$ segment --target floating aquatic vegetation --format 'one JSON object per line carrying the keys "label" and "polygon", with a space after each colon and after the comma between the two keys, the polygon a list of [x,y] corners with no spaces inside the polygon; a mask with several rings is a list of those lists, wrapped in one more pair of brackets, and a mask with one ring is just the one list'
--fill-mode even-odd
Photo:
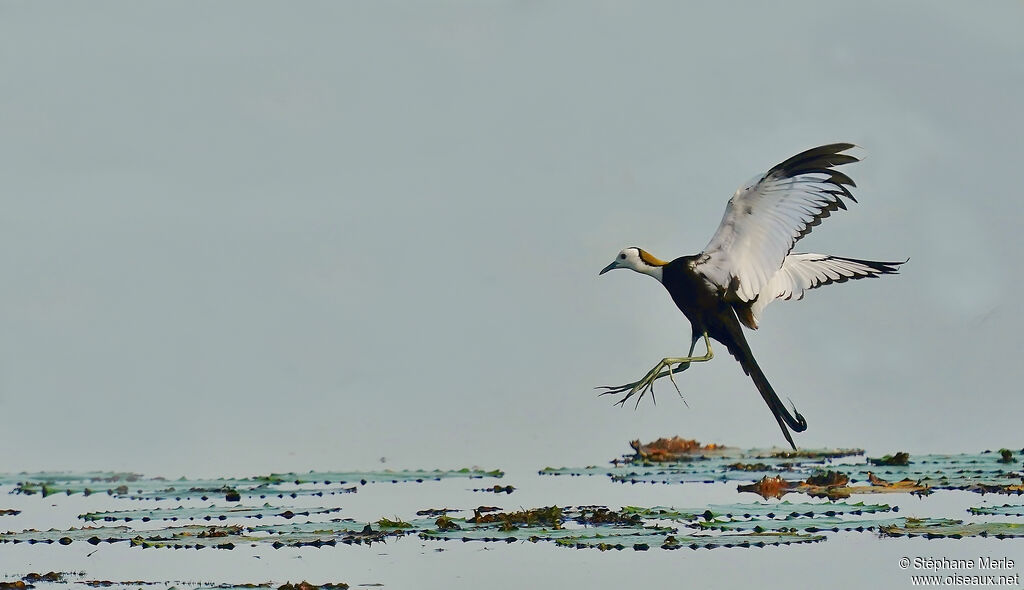
{"label": "floating aquatic vegetation", "polygon": [[[667,483],[757,482],[754,487],[744,486],[744,491],[754,491],[766,497],[776,497],[794,491],[841,499],[852,494],[900,492],[922,494],[938,489],[948,489],[1015,494],[1024,493],[1024,473],[1019,469],[1020,465],[1005,461],[1006,452],[948,455],[934,454],[911,457],[905,452],[876,459],[856,461],[863,452],[856,449],[818,449],[791,451],[775,450],[741,450],[733,447],[701,445],[695,441],[665,438],[645,446],[633,440],[634,454],[611,461],[611,467],[559,468],[547,467],[540,471],[541,475],[564,476],[604,476],[621,483]],[[849,479],[847,485],[812,479],[818,472],[831,470]]]}
{"label": "floating aquatic vegetation", "polygon": [[610,550],[621,550],[629,548],[640,551],[646,551],[653,547],[669,550],[685,548],[696,549],[704,548],[711,549],[715,548],[760,547],[818,542],[826,540],[824,536],[817,535],[769,532],[771,533],[753,533],[706,535],[687,535],[673,534],[667,535],[652,533],[611,537],[591,536],[569,536],[555,541],[560,546],[579,548],[596,548],[603,551]]}
{"label": "floating aquatic vegetation", "polygon": [[370,525],[347,520],[335,520],[330,522],[292,523],[248,527],[239,525],[221,526],[193,525],[176,526],[150,530],[139,530],[127,526],[105,527],[88,527],[46,531],[30,530],[0,534],[0,543],[58,543],[64,545],[83,541],[91,544],[128,542],[133,546],[148,548],[208,548],[231,549],[244,544],[266,544],[275,547],[294,546],[318,546],[342,544],[366,544],[382,541],[388,537],[405,535],[406,531],[402,529],[373,529]]}
{"label": "floating aquatic vegetation", "polygon": [[[762,546],[820,541],[825,537],[802,534],[783,533],[755,534],[748,533],[720,534],[681,534],[673,524],[658,520],[659,510],[634,508],[617,511],[601,506],[582,506],[571,508],[552,507],[508,513],[494,513],[483,516],[478,513],[467,519],[438,518],[437,527],[420,532],[420,537],[429,540],[448,540],[492,542],[534,542],[553,541],[558,546],[576,548],[597,548],[603,550],[632,548],[638,550],[660,547],[664,549]],[[667,509],[659,513],[665,521],[668,514],[679,514]]]}
{"label": "floating aquatic vegetation", "polygon": [[692,528],[740,533],[811,533],[873,530],[883,525],[901,524],[906,520],[899,518],[859,518],[866,514],[890,512],[894,509],[888,505],[831,503],[799,504],[784,502],[773,504],[742,504],[711,506],[702,512],[698,509],[685,510],[662,507],[646,508],[624,507],[623,512],[642,516],[649,519],[670,520],[681,522]]}
{"label": "floating aquatic vegetation", "polygon": [[478,492],[482,492],[501,493],[510,494],[515,491],[515,487],[511,485],[502,486],[497,484],[493,486],[485,488],[475,488],[471,491]]}
{"label": "floating aquatic vegetation", "polygon": [[801,484],[800,482],[787,481],[780,476],[765,476],[760,480],[754,484],[746,485],[740,485],[737,489],[741,492],[752,492],[757,494],[766,499],[771,498],[780,498],[784,495],[797,489]]}
{"label": "floating aquatic vegetation", "polygon": [[1007,504],[1000,506],[978,507],[971,507],[967,509],[974,515],[990,515],[1013,516],[1024,516],[1024,505],[1014,505]]}
{"label": "floating aquatic vegetation", "polygon": [[529,527],[533,526],[550,527],[556,529],[561,528],[562,523],[566,517],[562,509],[556,506],[510,512],[482,511],[478,509],[474,510],[474,515],[465,522],[475,524],[488,524],[497,523],[504,530],[513,530],[519,526]]}
{"label": "floating aquatic vegetation", "polygon": [[269,545],[274,547],[325,546],[372,543],[416,533],[423,539],[498,542],[524,541],[535,542],[549,541],[565,547],[627,548],[654,548],[760,546],[817,541],[823,539],[795,530],[744,529],[681,533],[679,521],[696,519],[715,514],[757,515],[769,522],[775,517],[813,519],[817,516],[847,514],[889,509],[883,506],[850,505],[826,507],[813,505],[795,505],[716,506],[714,511],[633,508],[614,510],[604,506],[545,507],[515,511],[496,511],[483,507],[472,510],[472,516],[453,517],[446,512],[435,517],[424,517],[408,520],[395,516],[368,523],[338,518],[325,522],[286,522],[253,526],[240,524],[210,526],[195,524],[142,530],[128,526],[86,527],[44,531],[34,530],[0,533],[0,543],[41,543],[66,545],[83,541],[94,545],[125,542],[140,548],[203,548],[232,549],[243,546]]}
{"label": "floating aquatic vegetation", "polygon": [[901,466],[905,466],[909,465],[909,461],[910,455],[905,452],[898,452],[892,455],[886,455],[880,458],[868,458],[868,462],[872,465],[879,466],[887,465],[886,466],[896,465]]}
{"label": "floating aquatic vegetation", "polygon": [[[57,572],[52,571],[45,574],[30,573],[15,581],[9,582],[0,582],[0,589],[13,589],[20,590],[30,588],[39,584],[79,584],[93,588],[137,588],[143,586],[162,586],[170,588],[179,586],[182,582],[162,581],[164,582],[139,580],[121,581],[87,579],[83,573]],[[283,590],[344,590],[350,588],[348,584],[340,582],[330,582],[317,585],[306,581],[293,584],[289,582],[278,584],[269,582],[255,583],[192,584],[186,586],[201,588],[207,588],[215,590],[248,590],[260,588]]]}
{"label": "floating aquatic vegetation", "polygon": [[345,583],[327,583],[319,585],[312,584],[303,580],[302,582],[296,584],[292,584],[288,582],[278,587],[277,590],[347,590],[350,586]]}
{"label": "floating aquatic vegetation", "polygon": [[[644,445],[633,441],[634,454],[603,467],[544,469],[542,475],[597,475],[614,482],[661,483],[735,482],[740,490],[777,498],[795,492],[833,500],[801,502],[741,502],[691,508],[582,505],[576,506],[423,508],[415,506],[392,512],[379,511],[368,522],[337,517],[343,497],[327,500],[319,506],[313,496],[349,493],[373,482],[415,482],[451,478],[501,478],[503,472],[479,470],[287,473],[245,478],[185,479],[171,480],[125,472],[51,473],[0,475],[0,485],[15,493],[44,495],[104,493],[110,498],[99,503],[110,510],[80,514],[80,520],[111,525],[47,530],[25,530],[0,533],[0,543],[40,543],[52,545],[122,543],[138,548],[318,547],[381,542],[410,536],[428,541],[507,542],[547,542],[560,547],[610,549],[751,547],[823,541],[832,532],[878,530],[889,536],[1023,536],[1020,524],[903,518],[889,504],[835,501],[857,494],[900,493],[926,494],[938,489],[1011,492],[1022,489],[1020,466],[1009,451],[953,455],[893,455],[871,460],[855,449],[817,449],[801,451],[745,450],[675,438]],[[971,515],[1020,516],[1024,506],[972,507]],[[456,486],[461,490],[508,494],[514,486]],[[133,500],[179,498],[191,500],[183,503],[141,504]],[[53,502],[15,501],[42,511]],[[305,501],[245,499],[274,497],[306,497]]]}
{"label": "floating aquatic vegetation", "polygon": [[756,493],[764,498],[780,498],[787,493],[794,492],[804,493],[814,497],[822,497],[834,500],[846,498],[856,494],[899,493],[912,493],[920,495],[926,495],[932,492],[927,485],[908,479],[893,483],[874,477],[868,472],[870,485],[849,486],[849,477],[842,473],[829,471],[810,476],[806,481],[789,481],[779,477],[765,477],[761,480],[752,484],[738,486],[738,491]]}
{"label": "floating aquatic vegetation", "polygon": [[634,449],[635,453],[631,460],[639,462],[668,462],[690,460],[695,457],[727,454],[737,450],[715,444],[701,445],[698,441],[675,436],[669,439],[660,438],[650,443],[643,444],[638,440],[631,441],[630,446]]}
{"label": "floating aquatic vegetation", "polygon": [[[820,460],[862,455],[864,450],[856,449],[802,449],[798,450],[766,449],[743,450],[736,447],[713,444],[702,444],[695,440],[675,436],[669,439],[660,438],[650,443],[643,444],[638,440],[630,441],[630,445],[634,450],[634,454],[623,456],[623,462],[637,464],[683,462],[716,458],[759,458],[785,460],[800,459],[809,459]],[[616,459],[615,464],[621,462]]]}
{"label": "floating aquatic vegetation", "polygon": [[504,474],[499,470],[463,469],[456,470],[420,470],[364,472],[320,472],[276,474],[246,478],[195,479],[180,478],[175,480],[158,477],[145,477],[135,473],[101,472],[68,473],[48,472],[0,475],[0,485],[14,485],[14,493],[48,496],[55,494],[84,494],[105,493],[112,496],[136,499],[207,499],[221,497],[229,501],[239,501],[242,496],[263,498],[335,495],[355,492],[358,484],[420,482],[453,478],[501,478]]}
{"label": "floating aquatic vegetation", "polygon": [[[710,530],[735,531],[769,532],[792,532],[815,533],[849,531],[861,531],[876,530],[884,526],[901,526],[906,524],[907,518],[846,519],[838,517],[816,517],[810,518],[783,520],[759,519],[743,521],[714,521],[697,523],[700,528]],[[940,524],[948,521],[934,520],[929,522]]]}
{"label": "floating aquatic vegetation", "polygon": [[442,516],[452,512],[457,512],[459,509],[445,508],[429,508],[416,511],[416,515],[421,516]]}
{"label": "floating aquatic vegetation", "polygon": [[995,522],[967,523],[957,520],[952,520],[937,522],[927,520],[907,519],[906,524],[879,527],[880,532],[887,536],[899,537],[952,538],[976,537],[1017,538],[1024,537],[1024,523]]}
{"label": "floating aquatic vegetation", "polygon": [[0,516],[12,516],[17,515],[21,513],[21,511],[13,509],[0,509]]}
{"label": "floating aquatic vegetation", "polygon": [[250,518],[261,519],[267,517],[278,517],[289,519],[299,516],[306,516],[328,514],[339,512],[342,508],[303,508],[275,506],[265,504],[261,506],[224,506],[212,505],[204,507],[195,507],[157,508],[96,512],[79,515],[80,519],[88,521],[103,521],[107,522],[139,520],[143,522],[158,520],[166,521],[197,520],[225,520],[229,518]]}
{"label": "floating aquatic vegetation", "polygon": [[[864,454],[862,449],[783,449],[766,451],[771,458],[780,459],[787,459],[791,460],[796,459],[821,461],[849,457],[859,456]],[[766,452],[764,451],[753,450],[748,452],[755,455],[760,455]]]}
{"label": "floating aquatic vegetation", "polygon": [[380,528],[399,529],[408,529],[414,527],[410,523],[403,521],[396,517],[395,519],[389,519],[385,517],[380,519],[376,523]]}
{"label": "floating aquatic vegetation", "polygon": [[841,503],[822,502],[818,503],[800,503],[781,502],[777,503],[757,503],[747,504],[741,503],[726,505],[711,505],[704,509],[680,509],[665,507],[642,508],[636,507],[623,507],[622,512],[630,514],[636,514],[645,518],[666,519],[684,522],[703,520],[734,521],[756,519],[791,519],[870,514],[893,511],[895,509],[887,504]]}

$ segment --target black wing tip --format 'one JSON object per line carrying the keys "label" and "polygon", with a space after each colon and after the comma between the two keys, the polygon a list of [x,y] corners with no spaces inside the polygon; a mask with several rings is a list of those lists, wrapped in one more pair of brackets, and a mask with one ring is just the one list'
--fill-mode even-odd
{"label": "black wing tip", "polygon": [[910,261],[909,257],[902,261],[876,261],[829,255],[827,258],[841,260],[860,264],[868,267],[875,271],[880,275],[887,274],[898,274],[901,266]]}
{"label": "black wing tip", "polygon": [[799,153],[771,168],[767,174],[778,173],[785,177],[790,177],[813,172],[827,172],[834,175],[839,175],[840,180],[844,180],[848,182],[836,182],[835,176],[832,181],[838,184],[849,184],[853,186],[852,180],[841,173],[831,170],[832,167],[861,161],[858,157],[843,153],[847,150],[858,147],[851,143],[833,143],[812,148]]}

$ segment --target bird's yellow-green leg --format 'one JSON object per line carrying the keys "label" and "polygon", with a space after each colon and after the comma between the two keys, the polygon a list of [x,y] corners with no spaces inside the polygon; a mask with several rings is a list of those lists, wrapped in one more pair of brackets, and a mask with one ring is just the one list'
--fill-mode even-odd
{"label": "bird's yellow-green leg", "polygon": [[713,355],[708,334],[704,332],[703,337],[707,350],[705,355],[698,357],[692,356],[696,342],[694,342],[687,357],[668,357],[663,359],[640,380],[620,386],[603,386],[598,389],[606,389],[599,395],[627,393],[617,404],[621,405],[638,393],[637,406],[644,395],[649,391],[653,394],[653,386],[655,381],[668,375],[681,397],[682,395],[674,379],[673,365],[678,365],[674,371],[682,371],[687,369],[692,362],[704,362],[712,359]]}

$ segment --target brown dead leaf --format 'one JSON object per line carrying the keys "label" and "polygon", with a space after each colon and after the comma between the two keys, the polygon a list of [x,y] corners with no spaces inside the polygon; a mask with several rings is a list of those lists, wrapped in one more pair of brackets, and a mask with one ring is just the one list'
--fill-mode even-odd
{"label": "brown dead leaf", "polygon": [[643,445],[639,440],[630,441],[630,445],[635,451],[635,459],[656,462],[663,462],[676,461],[698,455],[703,452],[721,449],[722,445],[711,444],[702,446],[698,441],[691,439],[683,439],[677,435],[669,439],[661,438]]}
{"label": "brown dead leaf", "polygon": [[773,477],[765,476],[758,482],[751,484],[738,486],[738,491],[743,492],[751,492],[759,494],[765,499],[774,498],[780,498],[787,493],[794,490],[799,484],[796,482],[785,481],[782,477],[778,476]]}

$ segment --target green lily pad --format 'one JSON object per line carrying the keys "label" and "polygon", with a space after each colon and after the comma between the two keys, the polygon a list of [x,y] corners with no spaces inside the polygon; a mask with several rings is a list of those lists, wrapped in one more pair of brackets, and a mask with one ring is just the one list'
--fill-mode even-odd
{"label": "green lily pad", "polygon": [[950,520],[937,523],[927,520],[908,519],[904,525],[882,526],[879,530],[883,535],[897,537],[901,536],[914,537],[939,538],[989,537],[1006,538],[1019,538],[1024,537],[1024,523],[992,522],[968,523],[957,520]]}
{"label": "green lily pad", "polygon": [[[759,519],[743,521],[719,521],[699,522],[695,525],[706,530],[737,531],[768,532],[801,532],[816,533],[850,531],[862,531],[877,530],[883,527],[906,526],[907,518],[849,519],[828,516],[824,517],[805,518],[788,520],[777,520]],[[956,522],[938,519],[927,521],[936,525]]]}
{"label": "green lily pad", "polygon": [[565,537],[556,541],[558,546],[580,548],[596,548],[600,550],[621,550],[630,548],[643,551],[655,548],[671,550],[684,548],[697,549],[703,548],[750,547],[760,547],[818,542],[825,540],[825,536],[787,533],[744,533],[713,535],[691,535],[648,533],[613,537],[580,536],[576,537]]}
{"label": "green lily pad", "polygon": [[1008,504],[1000,506],[976,507],[967,508],[971,513],[977,515],[991,515],[1014,516],[1024,516],[1024,505],[1013,505]]}
{"label": "green lily pad", "polygon": [[[1019,464],[1006,463],[1000,454],[990,452],[952,455],[941,454],[917,455],[906,458],[906,466],[900,461],[876,461],[881,464],[870,464],[865,460],[850,463],[846,450],[777,451],[750,450],[746,452],[722,447],[713,455],[698,455],[674,462],[614,461],[610,467],[558,468],[549,467],[540,471],[540,475],[559,476],[603,476],[620,483],[650,483],[679,484],[759,481],[766,477],[782,477],[788,481],[803,481],[820,471],[840,471],[849,478],[851,493],[879,492],[866,483],[873,478],[894,482],[908,480],[918,484],[914,489],[899,490],[895,488],[886,491],[913,491],[925,489],[950,489],[980,492],[1024,493],[1024,475]],[[832,460],[837,457],[846,457],[840,463]]]}
{"label": "green lily pad", "polygon": [[702,511],[698,509],[679,509],[664,507],[643,508],[635,507],[624,507],[623,512],[638,514],[646,518],[669,519],[678,521],[715,520],[766,519],[782,519],[805,518],[823,516],[856,515],[891,511],[892,507],[886,504],[842,503],[792,503],[788,502],[774,503],[755,503],[747,504],[741,503],[726,505],[710,505]]}
{"label": "green lily pad", "polygon": [[381,541],[388,537],[401,536],[409,531],[376,529],[369,525],[347,520],[337,520],[328,522],[312,523],[289,523],[251,527],[236,525],[222,526],[192,525],[176,526],[150,530],[140,530],[125,526],[107,527],[88,527],[46,531],[30,530],[0,534],[0,543],[57,543],[65,545],[83,541],[91,544],[129,542],[134,546],[146,548],[208,548],[231,549],[241,545],[302,546],[318,546],[342,544],[361,544]]}
{"label": "green lily pad", "polygon": [[505,474],[499,470],[464,469],[455,470],[427,470],[332,472],[287,473],[245,478],[194,479],[182,478],[174,480],[158,477],[144,477],[136,473],[96,472],[71,473],[49,472],[0,475],[0,485],[14,485],[14,493],[48,496],[55,494],[84,494],[105,493],[112,496],[134,499],[208,499],[222,496],[229,501],[237,501],[241,496],[265,498],[333,495],[354,492],[358,486],[373,483],[402,483],[455,478],[500,478]]}
{"label": "green lily pad", "polygon": [[88,521],[102,521],[109,522],[122,521],[129,522],[135,520],[146,522],[156,520],[171,521],[190,520],[225,520],[229,518],[253,518],[278,517],[289,519],[299,516],[321,515],[339,512],[342,508],[306,508],[273,506],[266,504],[262,506],[222,506],[212,505],[205,507],[197,507],[157,508],[98,512],[82,514],[79,518]]}

